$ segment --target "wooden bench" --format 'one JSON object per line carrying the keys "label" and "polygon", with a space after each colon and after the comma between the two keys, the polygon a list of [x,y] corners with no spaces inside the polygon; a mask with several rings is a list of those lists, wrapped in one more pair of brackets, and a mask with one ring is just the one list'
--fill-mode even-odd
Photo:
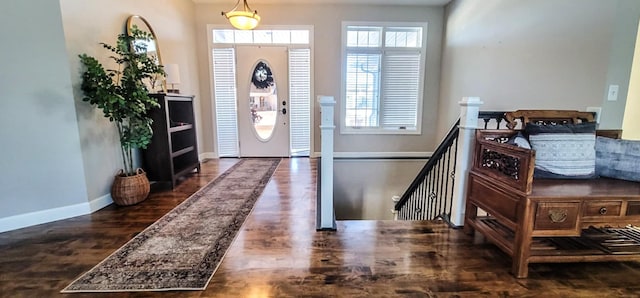
{"label": "wooden bench", "polygon": [[[519,278],[527,278],[529,263],[554,263],[640,260],[640,229],[629,225],[640,225],[640,183],[606,178],[601,178],[582,180],[534,179],[535,151],[503,143],[516,133],[517,122],[560,123],[574,123],[584,121],[593,121],[593,114],[574,111],[537,111],[518,111],[504,114],[510,129],[500,130],[478,130],[476,134],[474,159],[469,175],[464,230],[468,233],[479,232],[513,258],[512,273]],[[619,137],[621,132],[616,129],[596,132],[609,137]]]}

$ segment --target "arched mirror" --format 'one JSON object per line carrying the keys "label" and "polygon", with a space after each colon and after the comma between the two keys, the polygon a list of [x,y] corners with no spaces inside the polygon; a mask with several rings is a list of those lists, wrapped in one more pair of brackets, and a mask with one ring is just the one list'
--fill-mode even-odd
{"label": "arched mirror", "polygon": [[[146,51],[149,56],[152,60],[155,60],[157,65],[162,65],[162,62],[158,40],[156,35],[148,21],[142,17],[137,15],[131,15],[127,20],[126,27],[127,33],[130,37],[132,35],[132,31],[134,27],[142,31],[149,33],[154,39],[149,41],[145,40],[137,40],[133,43],[146,43]],[[162,77],[157,77],[151,79],[148,86],[150,91],[155,92],[159,87],[162,91],[166,91],[166,86],[164,85],[164,81]]]}
{"label": "arched mirror", "polygon": [[249,96],[250,117],[256,134],[260,140],[265,141],[269,140],[273,133],[275,126],[278,113],[278,101],[276,85],[270,67],[266,61],[258,61],[251,74],[251,80]]}

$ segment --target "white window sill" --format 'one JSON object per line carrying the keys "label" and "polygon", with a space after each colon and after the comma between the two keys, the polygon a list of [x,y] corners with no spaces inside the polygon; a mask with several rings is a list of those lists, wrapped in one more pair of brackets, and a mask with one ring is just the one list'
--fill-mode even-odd
{"label": "white window sill", "polygon": [[421,131],[418,129],[388,129],[374,128],[370,128],[362,127],[364,128],[344,127],[340,127],[340,134],[352,134],[375,135],[420,135]]}

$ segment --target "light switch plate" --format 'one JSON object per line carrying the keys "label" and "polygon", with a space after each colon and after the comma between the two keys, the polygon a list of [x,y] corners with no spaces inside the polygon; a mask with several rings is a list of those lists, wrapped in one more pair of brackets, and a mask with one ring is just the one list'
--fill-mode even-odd
{"label": "light switch plate", "polygon": [[608,96],[607,100],[610,101],[617,101],[618,97],[619,90],[619,86],[617,85],[609,85]]}

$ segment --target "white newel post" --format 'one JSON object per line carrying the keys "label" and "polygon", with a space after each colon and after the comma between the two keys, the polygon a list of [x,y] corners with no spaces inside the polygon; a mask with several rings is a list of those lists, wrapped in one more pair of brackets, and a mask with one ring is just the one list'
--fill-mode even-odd
{"label": "white newel post", "polygon": [[393,215],[393,220],[398,220],[398,212],[399,211],[395,210],[395,205],[400,201],[401,197],[397,195],[393,195],[395,196],[392,196],[392,206],[391,211]]}
{"label": "white newel post", "polygon": [[336,102],[332,96],[318,96],[318,101],[321,107],[321,123],[320,127],[321,131],[321,197],[320,207],[321,209],[320,220],[320,224],[319,228],[323,230],[335,230],[334,221],[333,181],[333,165],[334,131],[335,127],[334,122],[334,107]]}
{"label": "white newel post", "polygon": [[459,133],[457,144],[458,155],[455,172],[455,185],[453,195],[451,222],[458,227],[464,225],[465,202],[467,187],[468,172],[471,165],[473,152],[475,130],[478,128],[478,120],[479,108],[483,103],[479,97],[464,97],[459,103],[461,107]]}

